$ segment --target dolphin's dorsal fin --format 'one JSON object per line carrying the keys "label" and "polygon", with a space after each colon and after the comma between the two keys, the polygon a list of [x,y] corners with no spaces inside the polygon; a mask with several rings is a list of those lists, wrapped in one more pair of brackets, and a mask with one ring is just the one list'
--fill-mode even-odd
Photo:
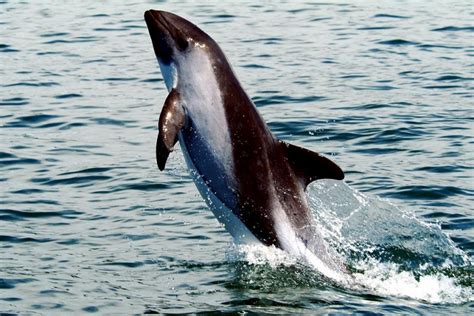
{"label": "dolphin's dorsal fin", "polygon": [[156,151],[156,158],[159,169],[164,170],[167,159],[178,139],[178,133],[184,125],[185,121],[185,112],[181,102],[179,93],[174,89],[172,89],[165,101],[164,105],[161,112],[159,120],[159,133],[157,138]]}
{"label": "dolphin's dorsal fin", "polygon": [[340,167],[329,159],[307,149],[290,144],[280,140],[279,142],[286,152],[287,158],[295,173],[303,182],[305,187],[311,182],[320,179],[331,179],[340,180],[344,179],[344,174]]}

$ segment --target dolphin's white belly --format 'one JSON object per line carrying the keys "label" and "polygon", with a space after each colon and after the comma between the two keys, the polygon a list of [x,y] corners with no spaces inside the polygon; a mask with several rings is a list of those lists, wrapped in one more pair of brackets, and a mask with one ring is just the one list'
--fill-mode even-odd
{"label": "dolphin's white belly", "polygon": [[[181,96],[183,105],[186,111],[188,118],[192,120],[194,126],[202,138],[212,149],[212,155],[216,157],[216,163],[220,163],[222,168],[227,175],[233,174],[233,155],[229,130],[225,110],[220,92],[218,81],[213,70],[213,67],[208,55],[204,51],[197,50],[187,54],[186,59],[179,62],[188,65],[180,67],[185,71],[178,71],[178,79],[176,87]],[[186,69],[194,69],[191,73]]]}

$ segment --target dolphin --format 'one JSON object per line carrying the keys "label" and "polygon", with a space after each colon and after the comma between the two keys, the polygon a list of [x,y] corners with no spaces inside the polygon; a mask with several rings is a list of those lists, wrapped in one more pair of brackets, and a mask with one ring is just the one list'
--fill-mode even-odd
{"label": "dolphin", "polygon": [[144,15],[157,59],[169,94],[164,103],[159,119],[159,130],[156,145],[156,158],[159,169],[164,170],[168,156],[178,141],[190,172],[198,190],[218,220],[232,236],[235,242],[250,244],[257,243],[276,247],[303,258],[312,263],[326,276],[336,278],[344,268],[330,254],[314,224],[314,220],[306,199],[305,189],[310,182],[320,179],[343,180],[344,174],[340,167],[329,159],[317,153],[280,140],[273,135],[255,106],[240,84],[226,57],[216,42],[196,25],[173,13],[149,9]]}

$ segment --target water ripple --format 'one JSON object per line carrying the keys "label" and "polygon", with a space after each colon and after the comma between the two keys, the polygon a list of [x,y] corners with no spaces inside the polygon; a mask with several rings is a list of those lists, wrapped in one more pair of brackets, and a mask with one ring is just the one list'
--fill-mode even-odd
{"label": "water ripple", "polygon": [[474,32],[474,26],[459,27],[455,26],[445,26],[447,27],[443,27],[430,30],[432,31],[441,32],[452,32],[463,31]]}
{"label": "water ripple", "polygon": [[46,87],[57,86],[61,85],[57,82],[49,81],[45,82],[21,82],[10,84],[4,85],[4,87],[16,87],[20,86],[31,87]]}
{"label": "water ripple", "polygon": [[92,192],[98,194],[111,194],[122,191],[160,191],[166,189],[172,188],[174,184],[170,183],[166,183],[146,182],[139,182],[141,183],[120,184],[122,185],[114,186],[107,190],[103,190]]}
{"label": "water ripple", "polygon": [[396,46],[408,46],[415,45],[419,45],[421,44],[416,42],[400,39],[394,39],[392,40],[386,40],[377,42],[378,44]]}
{"label": "water ripple", "polygon": [[4,235],[0,235],[0,242],[15,243],[21,244],[26,243],[31,243],[29,242],[36,243],[47,243],[53,241],[54,241],[54,239],[48,238],[43,238],[25,237],[21,237]]}
{"label": "water ripple", "polygon": [[67,44],[77,44],[84,43],[95,42],[99,40],[97,37],[83,37],[85,38],[66,39],[57,39],[44,42],[43,44],[48,45]]}
{"label": "water ripple", "polygon": [[284,95],[271,95],[273,96],[265,97],[255,97],[253,98],[253,102],[258,106],[256,107],[265,106],[278,104],[293,103],[306,103],[319,101],[327,99],[326,98],[322,96],[312,96],[296,97]]}
{"label": "water ripple", "polygon": [[41,164],[41,161],[37,159],[31,158],[22,158],[14,156],[14,158],[7,159],[3,158],[0,158],[0,167],[3,167],[15,165],[24,165],[37,164]]}
{"label": "water ripple", "polygon": [[32,127],[38,127],[37,124],[42,123],[59,117],[61,117],[57,115],[43,114],[34,114],[36,115],[22,116],[18,117],[12,122],[6,123],[5,127],[17,128]]}
{"label": "water ripple", "polygon": [[0,289],[11,289],[16,287],[16,285],[26,283],[30,283],[36,281],[37,281],[37,279],[31,278],[11,279],[4,278],[0,278]]}
{"label": "water ripple", "polygon": [[107,167],[94,167],[92,168],[88,168],[75,171],[66,172],[58,174],[61,176],[66,175],[78,174],[87,173],[103,173],[111,170],[115,168]]}
{"label": "water ripple", "polygon": [[108,266],[116,266],[130,268],[135,268],[143,266],[145,264],[142,262],[137,261],[133,262],[116,262],[108,261],[104,263],[101,265]]}
{"label": "water ripple", "polygon": [[420,185],[416,186],[402,186],[397,189],[397,192],[393,192],[385,194],[386,196],[404,199],[429,200],[445,199],[452,196],[458,195],[462,195],[473,196],[474,192],[471,190],[463,189],[458,187],[450,186],[425,186]]}
{"label": "water ripple", "polygon": [[84,213],[77,211],[73,210],[51,211],[24,211],[9,209],[0,209],[0,219],[7,220],[7,218],[11,220],[19,220],[41,218],[61,217],[63,218],[72,219],[76,218]]}
{"label": "water ripple", "polygon": [[82,95],[81,94],[73,93],[69,93],[67,94],[63,94],[55,96],[56,99],[66,99],[82,97]]}
{"label": "water ripple", "polygon": [[18,106],[30,104],[27,98],[19,97],[13,97],[15,98],[10,98],[4,99],[0,102],[0,106]]}
{"label": "water ripple", "polygon": [[398,19],[408,19],[411,17],[405,16],[389,14],[381,13],[380,14],[376,14],[372,17],[375,18],[381,18]]}
{"label": "water ripple", "polygon": [[444,75],[435,79],[435,81],[457,81],[455,82],[462,81],[470,81],[474,80],[474,78],[467,78],[455,75]]}
{"label": "water ripple", "polygon": [[60,179],[42,178],[34,178],[30,181],[44,185],[50,186],[71,185],[82,185],[86,184],[89,185],[93,185],[94,183],[112,179],[112,177],[108,176],[90,175],[92,176],[80,176]]}
{"label": "water ripple", "polygon": [[0,53],[12,53],[19,52],[19,50],[17,49],[12,48],[10,45],[6,44],[0,44]]}

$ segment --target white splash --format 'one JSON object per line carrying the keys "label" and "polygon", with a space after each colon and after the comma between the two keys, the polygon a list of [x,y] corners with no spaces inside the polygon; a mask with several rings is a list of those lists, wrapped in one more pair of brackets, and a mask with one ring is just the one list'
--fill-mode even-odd
{"label": "white splash", "polygon": [[[472,266],[467,255],[457,248],[438,227],[421,221],[409,212],[400,210],[387,201],[368,197],[343,183],[321,181],[309,189],[309,199],[319,231],[328,244],[337,249],[354,272],[348,272],[341,278],[337,271],[326,271],[320,261],[310,257],[305,258],[276,248],[262,245],[245,245],[233,246],[229,260],[243,260],[255,265],[267,264],[271,267],[292,266],[303,263],[312,268],[318,273],[330,278],[340,286],[363,293],[391,297],[396,296],[436,304],[459,304],[474,301],[474,288],[463,285],[455,276],[448,275],[442,271]],[[435,238],[426,244],[421,239],[420,244],[402,244],[403,239],[394,241],[395,245],[407,247],[410,251],[418,252],[423,250],[420,246],[434,245],[433,249],[426,249],[424,255],[438,258],[440,249],[459,262],[454,264],[451,260],[445,260],[443,264],[429,262],[412,269],[408,269],[400,264],[379,258],[375,250],[378,248],[368,243],[374,241],[387,242],[380,239],[386,236],[389,240],[396,235],[398,229],[406,229],[405,233],[411,232]],[[350,259],[350,252],[362,255],[363,259]],[[294,248],[300,247],[295,243]],[[368,224],[372,221],[372,226]]]}
{"label": "white splash", "polygon": [[266,246],[260,243],[258,244],[233,244],[227,253],[227,259],[232,262],[237,261],[245,261],[253,265],[263,265],[268,264],[270,267],[275,268],[282,266],[292,266],[298,263],[297,257],[292,256],[287,252],[273,246]]}
{"label": "white splash", "polygon": [[[386,200],[369,197],[342,182],[326,181],[320,181],[313,184],[308,191],[308,196],[316,221],[321,227],[320,231],[326,241],[341,252],[346,253],[346,260],[357,272],[351,274],[350,288],[372,293],[377,295],[405,297],[432,303],[460,303],[474,300],[473,289],[460,285],[456,278],[442,273],[442,269],[451,268],[459,268],[470,262],[468,256],[453,243],[441,230],[438,226],[426,223],[415,217],[413,213],[400,209],[395,205]],[[380,254],[376,254],[376,249],[385,251],[384,247],[389,245],[421,254],[426,257],[440,258],[445,253],[457,258],[458,266],[447,259],[443,265],[435,265],[430,262],[410,271],[398,264],[385,259],[379,258]],[[361,256],[365,259],[355,260],[349,258],[351,252]],[[418,235],[410,243],[405,236]],[[430,268],[433,272],[427,273]]]}
{"label": "white splash", "polygon": [[382,263],[374,260],[358,263],[358,268],[365,272],[361,273],[354,273],[354,286],[364,291],[368,290],[378,295],[404,297],[432,303],[452,303],[456,304],[474,300],[474,296],[473,289],[459,285],[454,278],[438,273],[430,275],[424,275],[416,277],[414,273],[410,271],[401,271],[399,265],[391,263]]}
{"label": "white splash", "polygon": [[290,224],[290,222],[285,212],[281,207],[275,208],[275,228],[279,237],[279,239],[283,248],[292,255],[303,260],[307,264],[313,267],[317,271],[326,277],[342,284],[346,284],[348,280],[341,270],[337,268],[337,258],[332,257],[326,250],[323,238],[319,236],[314,236],[319,246],[316,254],[306,246],[298,236]]}

